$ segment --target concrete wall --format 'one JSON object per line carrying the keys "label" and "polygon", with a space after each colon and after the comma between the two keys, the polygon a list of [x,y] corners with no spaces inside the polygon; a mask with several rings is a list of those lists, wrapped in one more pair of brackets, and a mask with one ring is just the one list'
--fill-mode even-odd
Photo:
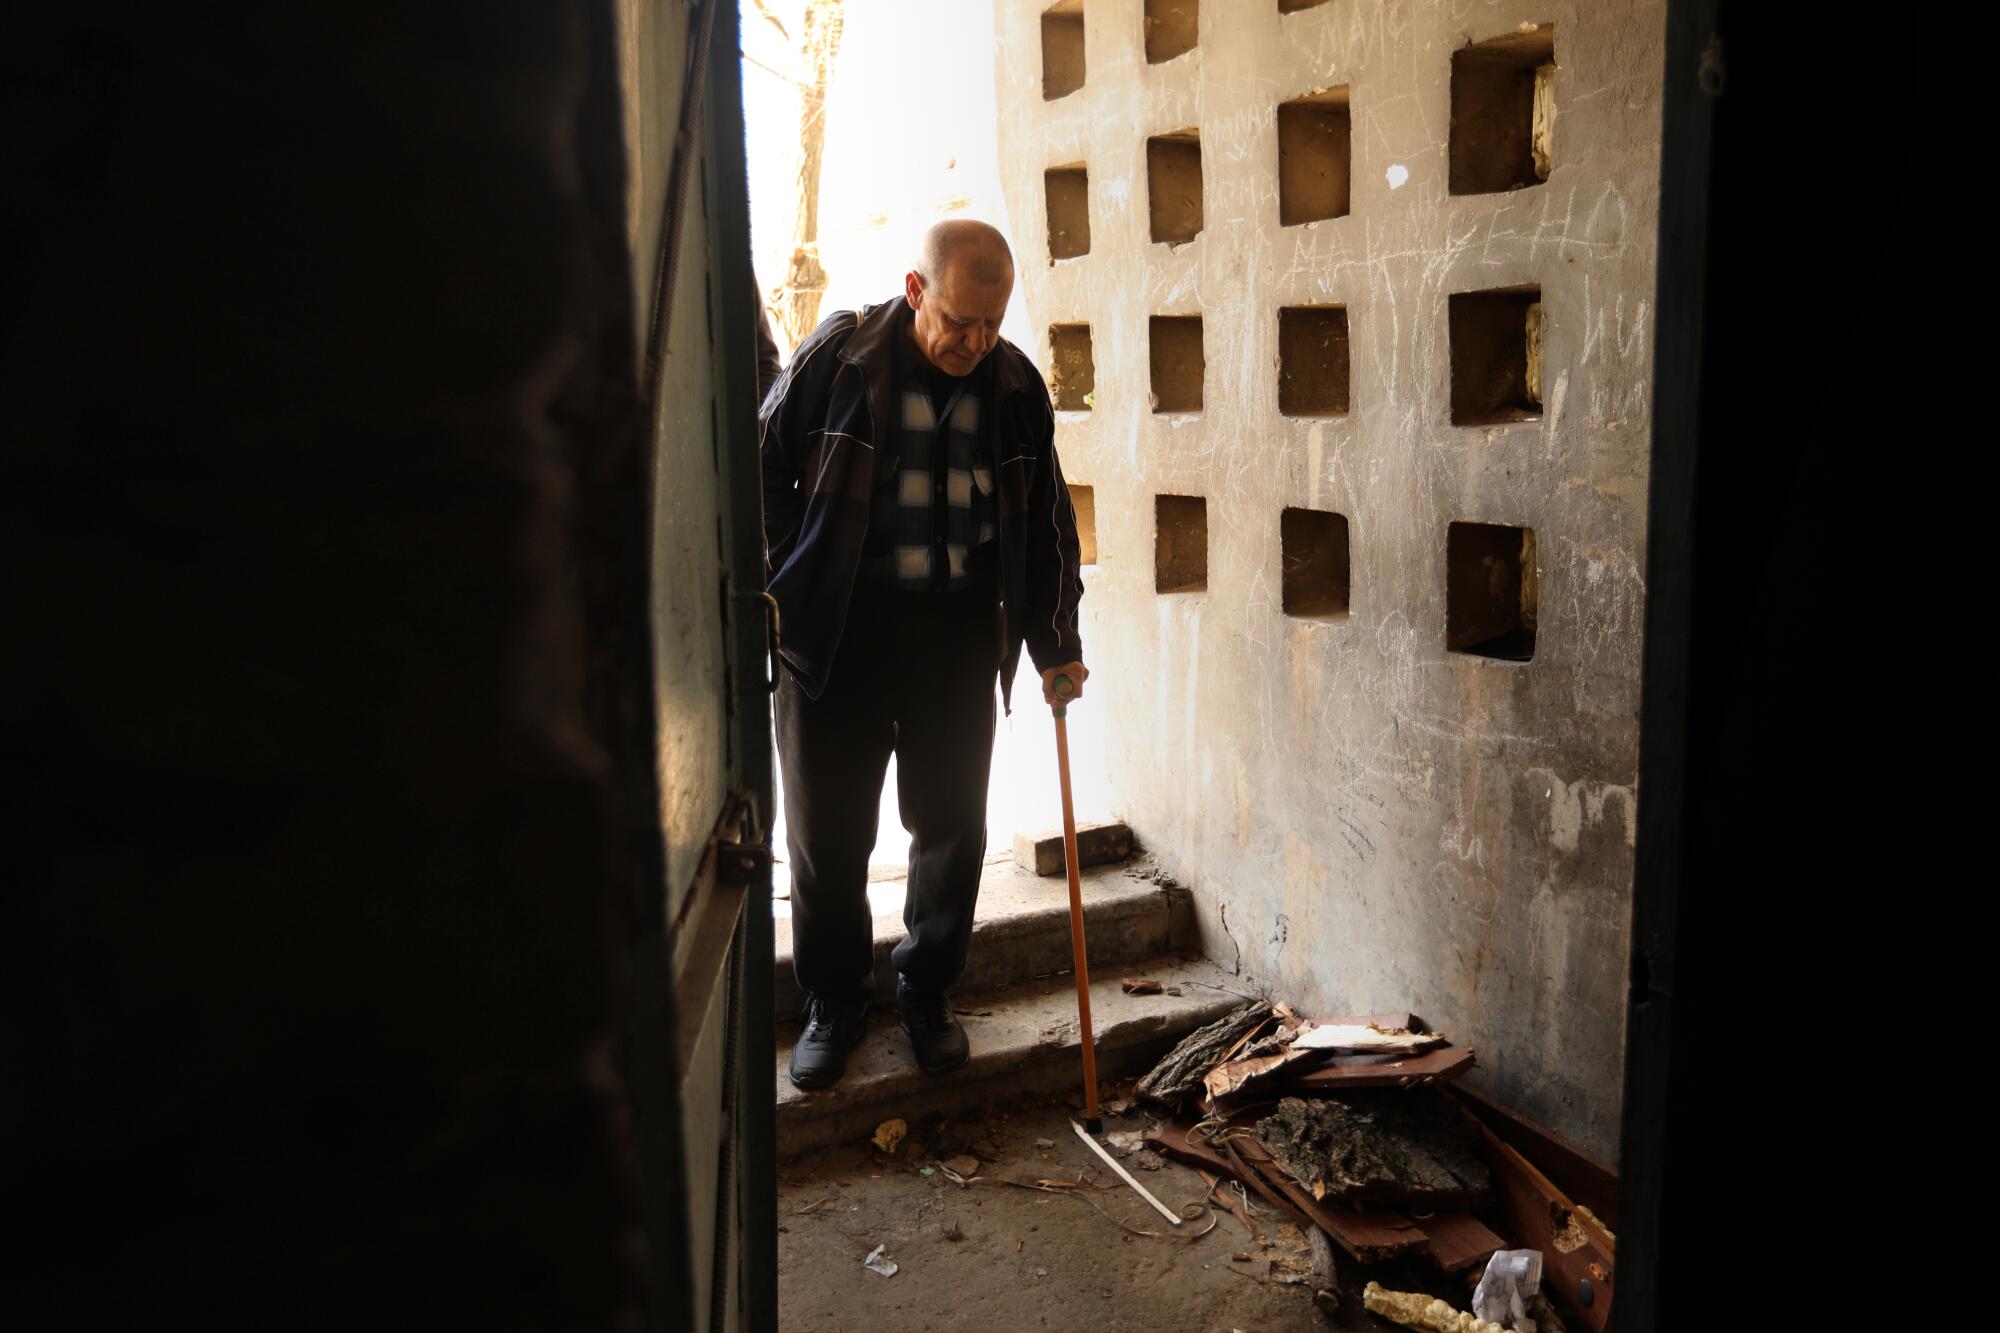
{"label": "concrete wall", "polygon": [[[1050,364],[1049,325],[1089,323],[1094,364],[1093,407],[1059,414],[1058,443],[1070,479],[1094,487],[1100,564],[1086,571],[1086,638],[1118,812],[1197,896],[1207,951],[1295,1001],[1325,1010],[1413,1010],[1480,1054],[1479,1084],[1593,1151],[1616,1155],[1634,820],[1663,5],[1332,3],[1281,15],[1275,0],[1203,0],[1195,50],[1155,66],[1145,56],[1145,0],[1085,0],[1085,83],[1053,102],[1042,96],[1042,0],[1002,0],[997,18],[1003,176],[1040,358]],[[1453,51],[1553,22],[1553,117],[1547,180],[1505,192],[1450,194]],[[1541,399],[1495,425],[1454,425],[1451,295],[1538,285]],[[1526,571],[1512,577],[1493,559],[1467,570],[1516,608],[1525,582],[1535,599],[1533,656],[1521,662],[1447,650],[1447,529],[1460,520],[1533,528]],[[1346,215],[1281,226],[1278,104],[1339,87],[1348,90]],[[1280,307],[1345,306],[1346,413],[1305,418],[1280,413]],[[1346,518],[1347,613],[1286,615],[1280,513],[1289,506]],[[1200,134],[1202,231],[1178,246],[1151,240],[1147,138],[1187,130]],[[1158,413],[1151,402],[1151,317],[1203,317],[1201,410]],[[1156,495],[1202,497],[1207,519],[1205,587],[1192,593],[1155,591]],[[1079,162],[1088,170],[1089,254],[1050,262],[1043,172]],[[1334,144],[1337,94],[1297,117]],[[1475,108],[1461,106],[1461,130],[1502,143]],[[1341,183],[1321,180],[1319,201],[1338,200]]]}

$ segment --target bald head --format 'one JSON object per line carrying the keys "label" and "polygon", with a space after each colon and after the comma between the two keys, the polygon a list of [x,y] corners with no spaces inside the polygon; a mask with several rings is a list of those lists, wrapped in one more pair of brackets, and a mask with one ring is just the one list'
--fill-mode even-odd
{"label": "bald head", "polygon": [[1011,286],[1014,270],[1011,251],[1000,232],[987,223],[972,219],[959,218],[939,221],[924,234],[916,270],[929,287],[961,274],[983,287],[1004,283]]}
{"label": "bald head", "polygon": [[962,377],[971,373],[1000,340],[999,331],[1010,299],[1014,276],[1011,253],[1002,235],[989,224],[969,219],[951,219],[934,224],[925,235],[917,267],[906,276],[905,296],[913,313],[908,329],[913,343],[931,365],[949,375]]}

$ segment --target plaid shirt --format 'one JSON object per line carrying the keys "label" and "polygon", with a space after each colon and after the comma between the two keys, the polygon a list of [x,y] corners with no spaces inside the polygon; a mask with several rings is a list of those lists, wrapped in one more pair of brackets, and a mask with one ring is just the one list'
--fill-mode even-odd
{"label": "plaid shirt", "polygon": [[[779,653],[809,698],[820,698],[830,677],[869,536],[873,498],[885,472],[896,475],[910,308],[900,293],[890,302],[831,314],[797,350],[760,409],[760,451],[769,591],[783,611],[785,634]],[[1054,446],[1054,416],[1042,377],[1028,356],[1003,338],[980,366],[982,432],[993,461],[998,532],[996,589],[1002,605],[1000,683],[1006,701],[1024,653],[1038,670],[1085,658],[1077,623],[1082,587],[1075,516]]]}
{"label": "plaid shirt", "polygon": [[872,582],[908,590],[962,590],[994,586],[997,563],[997,504],[983,419],[986,403],[983,390],[992,377],[980,371],[948,382],[951,393],[940,402],[933,398],[927,374],[913,351],[905,355],[905,372],[899,397],[898,468],[872,495],[861,573]]}

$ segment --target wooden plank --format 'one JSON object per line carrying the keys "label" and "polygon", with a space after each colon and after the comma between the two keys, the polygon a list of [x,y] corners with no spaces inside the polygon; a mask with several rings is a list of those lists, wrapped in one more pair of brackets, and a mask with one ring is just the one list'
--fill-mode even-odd
{"label": "wooden plank", "polygon": [[1375,1014],[1321,1016],[1315,1015],[1305,1015],[1314,1025],[1370,1025],[1387,1030],[1402,1029],[1415,1032],[1426,1030],[1419,1019],[1414,1015],[1407,1013],[1381,1013]]}
{"label": "wooden plank", "polygon": [[1282,1197],[1264,1188],[1242,1163],[1205,1142],[1197,1141],[1187,1137],[1193,1122],[1165,1122],[1145,1138],[1170,1159],[1222,1176],[1238,1180],[1253,1189],[1300,1227],[1310,1226],[1310,1220]]}
{"label": "wooden plank", "polygon": [[1484,1265],[1494,1252],[1508,1248],[1507,1242],[1468,1212],[1446,1212],[1428,1218],[1416,1217],[1411,1219],[1430,1241],[1430,1257],[1447,1273],[1456,1273]]}
{"label": "wooden plank", "polygon": [[1222,1098],[1204,1097],[1199,1104],[1213,1114],[1226,1115],[1253,1104],[1266,1105],[1272,1097],[1297,1094],[1320,1095],[1367,1087],[1406,1086],[1457,1079],[1476,1063],[1472,1048],[1446,1047],[1414,1057],[1375,1054],[1338,1056],[1307,1070],[1283,1070],[1266,1080]]}
{"label": "wooden plank", "polygon": [[[1565,1318],[1578,1320],[1595,1333],[1602,1333],[1609,1319],[1613,1293],[1614,1261],[1602,1232],[1583,1219],[1572,1202],[1516,1150],[1502,1140],[1470,1111],[1464,1113],[1479,1128],[1493,1176],[1499,1214],[1511,1237],[1512,1247],[1541,1250],[1544,1264],[1543,1290],[1560,1305]],[[1586,1281],[1593,1296],[1589,1305],[1582,1304],[1581,1292]]]}
{"label": "wooden plank", "polygon": [[1230,1162],[1231,1174],[1302,1228],[1312,1225],[1309,1216],[1267,1176],[1248,1164],[1239,1150],[1239,1144],[1256,1141],[1245,1138],[1227,1141],[1222,1149]]}
{"label": "wooden plank", "polygon": [[1252,1170],[1261,1175],[1265,1181],[1358,1261],[1368,1263],[1428,1250],[1429,1239],[1414,1223],[1402,1215],[1355,1208],[1338,1202],[1315,1199],[1283,1170],[1258,1139],[1245,1136],[1228,1144]]}
{"label": "wooden plank", "polygon": [[1448,1090],[1498,1137],[1518,1151],[1568,1197],[1590,1209],[1608,1228],[1617,1228],[1618,1175],[1610,1165],[1560,1139],[1545,1128],[1471,1088],[1462,1084]]}
{"label": "wooden plank", "polygon": [[1339,1055],[1324,1064],[1303,1072],[1281,1074],[1272,1087],[1288,1092],[1337,1092],[1347,1088],[1386,1086],[1407,1086],[1417,1082],[1457,1080],[1476,1063],[1472,1048],[1445,1047],[1415,1056],[1373,1055]]}
{"label": "wooden plank", "polygon": [[1252,1221],[1240,1196],[1219,1186],[1231,1178],[1223,1174],[1196,1167],[1197,1173],[1204,1182],[1208,1191],[1206,1198],[1218,1201],[1243,1227],[1246,1234],[1254,1239],[1259,1238],[1261,1234]]}
{"label": "wooden plank", "polygon": [[1407,1219],[1401,1215],[1359,1210],[1315,1200],[1284,1173],[1257,1139],[1233,1141],[1247,1150],[1233,1160],[1207,1143],[1188,1139],[1191,1122],[1165,1122],[1146,1136],[1146,1140],[1171,1159],[1217,1175],[1239,1179],[1300,1226],[1321,1228],[1351,1256],[1365,1263],[1393,1255],[1427,1252],[1450,1274],[1483,1264],[1495,1250],[1506,1248],[1505,1242],[1468,1213],[1443,1213],[1428,1219]]}
{"label": "wooden plank", "polygon": [[1166,1121],[1146,1134],[1145,1140],[1174,1160],[1219,1174],[1232,1174],[1230,1165],[1220,1153],[1204,1142],[1196,1142],[1188,1138],[1188,1132],[1193,1126],[1192,1122]]}

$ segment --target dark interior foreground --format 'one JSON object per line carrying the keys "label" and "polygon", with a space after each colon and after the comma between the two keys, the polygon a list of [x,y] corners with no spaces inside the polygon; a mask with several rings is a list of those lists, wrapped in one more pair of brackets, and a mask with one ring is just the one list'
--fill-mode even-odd
{"label": "dark interior foreground", "polygon": [[[11,247],[0,534],[12,570],[4,732],[7,1040],[4,1189],[27,1233],[0,1285],[0,1320],[25,1327],[682,1327],[699,1274],[688,1268],[678,1105],[656,1074],[675,1011],[658,956],[660,863],[647,638],[648,398],[642,387],[611,6],[559,1],[360,11],[256,7],[197,23],[156,11],[45,14],[8,52]],[[1912,217],[1903,181],[1912,110],[1892,104],[1831,136],[1801,86],[1848,55],[1829,32],[1754,33],[1740,4],[1671,4],[1639,850],[1623,1145],[1621,1330],[1695,1327],[1733,1253],[1711,1223],[1719,1182],[1773,1179],[1781,1150],[1742,1108],[1740,1047],[1706,1039],[1718,1026],[1820,1003],[1819,974],[1859,953],[1852,915],[1820,909],[1880,880],[1847,830],[1907,824],[1857,783],[1902,689],[1866,649],[1828,666],[1828,629],[1878,601],[1849,550],[1859,495],[1841,384],[1864,361],[1878,384],[1917,382],[1921,335],[1886,338],[1854,312],[1890,310]],[[773,1264],[770,1156],[744,1128],[743,1262]],[[1829,227],[1824,189],[1865,161],[1869,225]],[[771,1286],[747,1282],[746,1323],[776,1326]],[[749,375],[748,325],[717,335]],[[714,45],[733,51],[730,4]],[[1871,40],[1915,50],[1901,28]]]}

